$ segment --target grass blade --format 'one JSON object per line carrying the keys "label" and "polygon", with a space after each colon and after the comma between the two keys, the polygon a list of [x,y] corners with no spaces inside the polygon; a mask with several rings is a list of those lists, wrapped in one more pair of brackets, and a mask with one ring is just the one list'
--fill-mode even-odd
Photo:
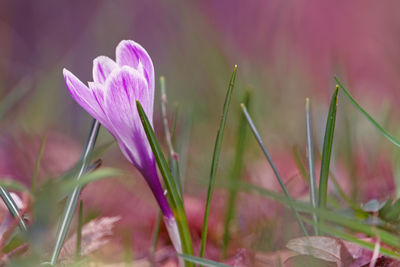
{"label": "grass blade", "polygon": [[[307,143],[308,161],[309,177],[310,197],[311,203],[313,208],[317,208],[317,203],[315,175],[314,156],[314,149],[312,131],[312,125],[310,111],[310,103],[309,98],[306,98],[306,133]],[[318,221],[316,214],[313,214],[313,219],[316,224]],[[318,229],[315,225],[314,230],[315,235],[318,235]]]}
{"label": "grass blade", "polygon": [[[171,174],[169,167],[159,144],[156,138],[152,127],[144,111],[142,106],[139,101],[136,101],[137,108],[142,124],[156,160],[158,166],[163,178],[165,185],[170,196],[172,206],[172,210],[175,212],[175,216],[180,235],[182,245],[182,249],[185,254],[193,255],[193,251],[189,229],[185,212],[182,201],[177,190],[177,186],[174,179]],[[192,264],[187,264],[190,266]]]}
{"label": "grass blade", "polygon": [[[32,84],[32,80],[29,78],[25,78],[20,81],[7,95],[0,103],[0,121],[14,105],[27,94]],[[20,216],[18,207],[13,199],[7,189],[0,185],[0,195],[12,216],[17,218],[19,222],[19,226],[21,230],[26,231],[27,227],[22,217]]]}
{"label": "grass blade", "polygon": [[289,207],[295,207],[299,211],[305,213],[311,214],[316,213],[321,220],[324,220],[346,228],[356,232],[357,233],[363,233],[369,236],[374,237],[379,237],[381,241],[387,244],[396,248],[400,248],[400,237],[392,233],[378,228],[374,225],[371,225],[366,222],[356,218],[348,216],[336,211],[331,211],[327,209],[320,209],[322,208],[315,209],[308,204],[296,201],[291,201],[286,198],[278,193],[257,186],[242,182],[239,182],[237,186],[243,190],[257,193],[264,196],[277,201]]}
{"label": "grass blade", "polygon": [[[69,196],[67,200],[57,233],[56,243],[53,250],[50,263],[51,265],[55,265],[64,242],[74,213],[78,198],[80,193],[81,187],[77,186],[72,192]],[[83,174],[87,171],[90,162],[91,154],[95,145],[98,134],[100,128],[100,124],[97,120],[93,119],[93,120],[85,146],[81,155],[81,166],[76,176],[76,179],[79,180]]]}
{"label": "grass blade", "polygon": [[[18,219],[20,229],[24,232],[28,231],[27,230],[27,227],[24,220],[23,219],[20,214],[19,211],[18,207],[8,190],[6,189],[2,186],[0,186],[0,196],[3,200],[8,209],[12,216]],[[14,185],[19,185],[16,183],[11,183]],[[24,186],[20,188],[22,189],[25,187]],[[17,186],[18,188],[21,186]]]}
{"label": "grass blade", "polygon": [[237,70],[237,66],[235,65],[229,84],[224,103],[223,112],[221,119],[219,128],[216,139],[213,155],[210,174],[210,178],[208,188],[207,197],[204,215],[202,233],[201,238],[201,242],[200,257],[204,257],[206,246],[208,227],[208,221],[211,203],[215,180],[218,164],[219,158],[223,137],[225,126],[229,108],[231,98],[234,86]]}
{"label": "grass blade", "polygon": [[377,122],[372,118],[372,116],[367,113],[356,101],[351,95],[345,88],[338,78],[335,76],[334,78],[340,88],[344,93],[350,101],[363,116],[384,136],[391,142],[395,145],[400,147],[400,142],[389,133]]}
{"label": "grass blade", "polygon": [[330,163],[332,152],[333,141],[335,125],[336,117],[337,104],[338,86],[336,86],[335,90],[332,96],[329,110],[326,125],[324,140],[322,153],[321,164],[320,178],[319,189],[319,199],[318,197],[319,202],[318,204],[320,208],[325,208],[327,201],[327,192]]}
{"label": "grass blade", "polygon": [[[349,241],[369,250],[373,251],[375,246],[375,244],[366,241],[358,238],[355,236],[339,230],[334,227],[331,227],[324,224],[315,224],[315,222],[311,221],[304,217],[304,221],[317,227],[323,232],[324,232],[329,235],[334,236],[341,239]],[[384,255],[397,259],[400,259],[400,254],[384,247],[381,247],[380,252],[383,256]]]}
{"label": "grass blade", "polygon": [[29,192],[28,188],[23,184],[14,180],[12,180],[9,178],[0,178],[0,187],[4,188],[7,192],[7,190],[11,190],[21,192]]}
{"label": "grass blade", "polygon": [[[275,166],[264,144],[258,131],[251,118],[251,117],[246,108],[242,103],[241,106],[244,114],[251,129],[264,154],[274,173],[281,187],[281,188],[289,202],[290,203],[293,201],[289,194],[289,193]],[[292,210],[294,213],[297,221],[301,229],[306,236],[308,235],[307,231],[296,209],[291,205]]]}
{"label": "grass blade", "polygon": [[74,179],[63,180],[59,182],[60,184],[60,189],[61,193],[64,196],[74,191],[77,187],[81,188],[92,182],[103,179],[112,177],[117,176],[122,174],[122,172],[117,169],[109,168],[102,168],[102,169],[91,171],[93,172],[87,172],[78,179],[72,180]]}
{"label": "grass blade", "polygon": [[189,261],[193,263],[200,264],[201,266],[216,267],[232,267],[229,265],[225,264],[202,258],[192,256],[183,254],[179,254],[177,255],[187,261]]}
{"label": "grass blade", "polygon": [[[353,199],[352,201],[351,197],[346,194],[340,185],[336,177],[332,171],[330,169],[329,172],[329,178],[340,197],[353,209],[355,210],[359,210],[360,209],[359,204],[357,204]],[[317,150],[317,160],[321,160],[322,158],[321,152]]]}
{"label": "grass blade", "polygon": [[[246,142],[247,136],[246,117],[242,114],[240,120],[237,137],[238,136],[236,145],[235,154],[235,158],[233,164],[233,168],[230,177],[230,182],[235,183],[239,180],[242,173],[243,165],[243,159]],[[225,220],[224,226],[223,243],[223,247],[222,252],[224,260],[226,257],[228,244],[230,239],[230,231],[231,221],[233,220],[235,211],[235,203],[237,192],[237,188],[234,187],[230,189],[228,199]],[[249,106],[250,98],[250,93],[251,92],[247,91],[244,97],[243,102],[246,106]]]}

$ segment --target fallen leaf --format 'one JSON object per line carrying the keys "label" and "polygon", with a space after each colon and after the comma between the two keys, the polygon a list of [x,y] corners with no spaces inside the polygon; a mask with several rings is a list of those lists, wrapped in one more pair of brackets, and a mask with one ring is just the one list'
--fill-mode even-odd
{"label": "fallen leaf", "polygon": [[293,239],[288,242],[287,247],[297,252],[302,255],[307,255],[315,257],[315,258],[330,262],[335,262],[339,266],[346,266],[352,262],[353,258],[347,250],[343,244],[341,240],[335,238],[322,236],[314,236],[312,237],[304,237]]}
{"label": "fallen leaf", "polygon": [[[99,219],[93,220],[88,223],[82,227],[81,251],[81,255],[83,256],[87,255],[103,246],[109,242],[109,238],[113,233],[114,224],[121,219],[118,217],[104,217]],[[60,260],[67,260],[72,258],[75,256],[77,239],[77,235],[75,232],[65,243],[60,253]]]}

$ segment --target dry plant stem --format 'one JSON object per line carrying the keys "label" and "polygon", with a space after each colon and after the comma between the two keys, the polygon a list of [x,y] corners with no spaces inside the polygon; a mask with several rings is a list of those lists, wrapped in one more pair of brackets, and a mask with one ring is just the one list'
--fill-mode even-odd
{"label": "dry plant stem", "polygon": [[[67,200],[57,233],[57,238],[51,258],[50,264],[55,265],[57,261],[68,231],[73,215],[81,189],[81,187],[76,187],[73,191],[69,196]],[[78,173],[75,179],[80,179],[81,176],[86,173],[89,166],[90,156],[93,150],[97,137],[100,127],[100,123],[94,119],[87,139],[85,147],[81,156],[81,160],[82,164]]]}
{"label": "dry plant stem", "polygon": [[174,150],[172,143],[171,134],[169,129],[169,125],[167,117],[167,107],[166,109],[167,103],[167,98],[165,86],[165,79],[164,77],[160,77],[161,91],[161,107],[162,119],[167,146],[170,154],[175,160],[178,156]]}
{"label": "dry plant stem", "polygon": [[373,253],[370,264],[369,263],[369,267],[375,267],[377,259],[379,258],[380,246],[380,241],[379,237],[378,237],[375,243],[375,247],[374,248]]}
{"label": "dry plant stem", "polygon": [[181,199],[183,199],[182,192],[182,188],[180,182],[179,172],[178,155],[175,151],[173,147],[172,141],[167,115],[167,99],[165,82],[165,78],[162,76],[160,79],[161,101],[161,109],[162,119],[164,131],[166,142],[168,148],[170,161],[170,168],[176,183],[178,187],[178,191],[180,195]]}

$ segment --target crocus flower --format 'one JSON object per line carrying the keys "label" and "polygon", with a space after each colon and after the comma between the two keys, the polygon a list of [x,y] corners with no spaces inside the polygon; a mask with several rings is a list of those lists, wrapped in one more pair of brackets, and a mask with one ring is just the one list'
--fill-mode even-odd
{"label": "crocus flower", "polygon": [[119,43],[116,49],[116,61],[102,55],[93,60],[93,82],[88,82],[88,87],[66,69],[63,70],[65,81],[71,95],[79,105],[100,122],[116,139],[123,154],[142,174],[152,191],[163,214],[165,224],[175,249],[181,253],[181,246],[176,222],[166,199],[158,177],[154,156],[140,120],[136,106],[137,99],[141,104],[147,116],[152,124],[154,96],[154,69],[152,61],[145,49],[136,42],[129,40],[124,40]]}

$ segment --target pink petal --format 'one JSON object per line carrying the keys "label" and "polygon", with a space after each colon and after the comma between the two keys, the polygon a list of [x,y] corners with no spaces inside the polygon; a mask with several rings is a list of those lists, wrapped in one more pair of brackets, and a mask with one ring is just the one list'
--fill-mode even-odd
{"label": "pink petal", "polygon": [[118,65],[111,59],[105,56],[100,56],[96,58],[95,58],[93,62],[93,81],[100,84],[104,84],[107,78],[112,71],[116,68],[118,68]]}
{"label": "pink petal", "polygon": [[103,124],[107,124],[107,118],[104,113],[102,109],[101,104],[95,96],[94,91],[90,89],[84,84],[73,74],[66,69],[64,69],[63,72],[66,84],[69,91],[71,95],[78,104],[90,114],[90,115],[98,120]]}
{"label": "pink petal", "polygon": [[152,103],[150,106],[150,101],[148,93],[148,84],[142,75],[138,71],[126,66],[118,70],[113,72],[106,81],[105,99],[105,112],[107,115],[110,123],[115,130],[121,148],[126,147],[127,150],[123,150],[126,157],[139,168],[144,167],[145,161],[152,158],[152,153],[142,126],[136,107],[136,99],[141,102],[150,121],[152,121]]}
{"label": "pink petal", "polygon": [[150,57],[144,48],[139,44],[131,40],[122,40],[118,45],[116,49],[116,61],[119,66],[129,66],[141,72],[145,77],[149,86],[148,87],[150,91],[151,98],[154,98],[154,69],[152,61]]}

